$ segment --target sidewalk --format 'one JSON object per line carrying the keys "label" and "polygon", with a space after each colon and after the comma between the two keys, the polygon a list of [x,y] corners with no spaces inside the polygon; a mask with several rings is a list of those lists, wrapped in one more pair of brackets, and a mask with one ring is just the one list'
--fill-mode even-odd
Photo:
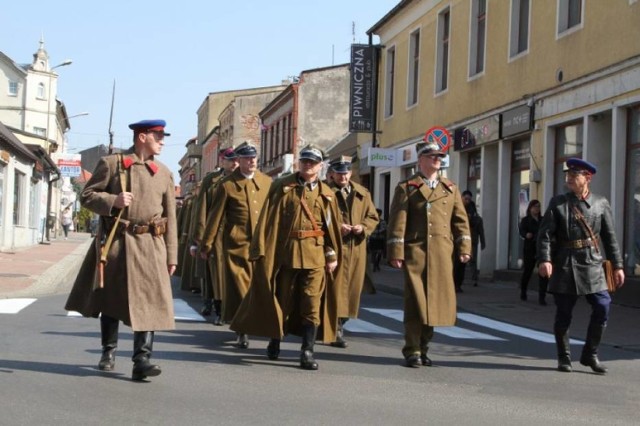
{"label": "sidewalk", "polygon": [[[48,245],[38,244],[12,253],[0,252],[0,298],[38,297],[70,291],[73,282],[92,240],[88,233],[70,233],[68,240],[60,239],[54,240]],[[473,287],[468,280],[463,287],[463,293],[457,294],[458,310],[548,333],[552,332],[555,309],[552,295],[547,295],[547,306],[538,305],[536,291],[529,291],[529,302],[520,301],[518,283],[510,281],[491,281],[485,278],[479,282],[478,287]],[[640,317],[640,307],[627,304],[617,293],[613,298],[609,324],[603,340],[604,344],[635,352],[640,352],[640,328],[636,326]],[[370,274],[378,291],[403,296],[403,277],[402,272],[383,265],[381,271]],[[582,297],[576,305],[571,332],[573,338],[583,340],[585,336],[591,308]]]}
{"label": "sidewalk", "polygon": [[35,297],[69,291],[92,240],[90,234],[70,232],[67,241],[62,237],[53,240],[48,244],[38,244],[31,246],[17,249],[13,252],[0,252],[0,299],[5,298]]}

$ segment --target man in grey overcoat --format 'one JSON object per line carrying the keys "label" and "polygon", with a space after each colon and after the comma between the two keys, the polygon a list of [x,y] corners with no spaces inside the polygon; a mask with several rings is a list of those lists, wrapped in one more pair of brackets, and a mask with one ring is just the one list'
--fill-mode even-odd
{"label": "man in grey overcoat", "polygon": [[[174,185],[172,174],[167,167],[154,158],[163,150],[165,134],[165,120],[145,120],[129,125],[134,132],[134,146],[122,154],[109,155],[102,158],[80,196],[81,205],[100,215],[105,238],[115,226],[112,243],[106,237],[107,255],[100,257],[100,244],[95,244],[87,254],[64,309],[76,311],[85,316],[101,317],[102,356],[98,366],[101,371],[112,371],[115,366],[115,352],[118,340],[118,328],[120,320],[134,330],[134,343],[132,380],[140,380],[161,374],[160,367],[150,362],[155,330],[170,330],[175,328],[172,293],[169,279],[177,266],[177,239]],[[103,279],[96,279],[96,271],[101,270]]]}

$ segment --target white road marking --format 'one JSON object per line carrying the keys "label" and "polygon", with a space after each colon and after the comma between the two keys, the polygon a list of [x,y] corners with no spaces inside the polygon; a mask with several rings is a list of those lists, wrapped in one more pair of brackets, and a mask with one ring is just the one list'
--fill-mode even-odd
{"label": "white road marking", "polygon": [[386,334],[391,335],[397,335],[401,334],[401,333],[382,327],[376,325],[372,323],[359,319],[351,319],[343,326],[346,331],[358,333]]}
{"label": "white road marking", "polygon": [[206,320],[185,301],[181,299],[173,299],[174,305],[174,316],[175,320],[186,321],[205,322]]}
{"label": "white road marking", "polygon": [[[173,299],[174,305],[174,319],[178,321],[184,321],[205,322],[206,320],[199,313],[189,306],[187,302],[181,299]],[[78,312],[70,311],[67,314],[68,317],[83,317]]]}
{"label": "white road marking", "polygon": [[[488,328],[506,333],[511,334],[545,343],[555,343],[555,339],[553,334],[541,332],[503,322],[468,313],[458,313],[457,317],[459,320],[479,325]],[[585,342],[578,340],[570,339],[570,344],[582,344]]]}
{"label": "white road marking", "polygon": [[13,299],[0,299],[0,314],[14,314],[19,313],[23,309],[31,304],[38,299],[26,298],[15,298]]}

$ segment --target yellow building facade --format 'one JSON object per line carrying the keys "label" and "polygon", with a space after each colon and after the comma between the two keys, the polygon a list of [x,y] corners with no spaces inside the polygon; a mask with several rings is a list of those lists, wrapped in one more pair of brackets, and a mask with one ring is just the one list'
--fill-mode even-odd
{"label": "yellow building facade", "polygon": [[[415,145],[432,126],[443,126],[449,130],[452,142],[446,174],[464,189],[471,190],[484,221],[488,248],[481,252],[479,265],[482,273],[521,268],[522,247],[517,225],[531,199],[540,199],[544,209],[552,195],[564,191],[563,164],[568,157],[581,157],[596,164],[599,169],[592,186],[593,191],[605,195],[611,202],[628,275],[640,275],[640,4],[635,0],[604,1],[581,0],[403,0],[367,32],[380,38],[378,74],[377,133],[374,146],[395,151],[396,165],[374,168],[374,202],[384,210],[395,185],[415,171]],[[358,139],[369,144],[366,136]]]}

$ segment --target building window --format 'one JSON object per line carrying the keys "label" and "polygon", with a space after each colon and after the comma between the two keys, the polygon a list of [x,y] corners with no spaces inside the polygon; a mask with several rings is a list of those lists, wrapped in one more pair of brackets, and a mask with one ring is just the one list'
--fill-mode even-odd
{"label": "building window", "polygon": [[420,30],[416,30],[410,35],[409,58],[408,93],[407,102],[407,106],[415,105],[418,101],[419,77],[419,67],[420,45]]}
{"label": "building window", "polygon": [[33,130],[34,134],[38,135],[39,136],[46,137],[46,129],[44,128],[38,127],[34,127]]}
{"label": "building window", "polygon": [[627,173],[625,189],[626,195],[624,246],[625,272],[629,275],[640,276],[640,105],[629,110],[628,128],[627,167]]}
{"label": "building window", "polygon": [[472,18],[471,22],[470,41],[469,75],[471,77],[483,72],[484,70],[485,47],[486,33],[486,0],[473,0],[471,4],[471,14]]}
{"label": "building window", "polygon": [[582,22],[583,4],[583,0],[558,0],[558,34],[561,34],[573,28],[579,28]]}
{"label": "building window", "polygon": [[555,178],[554,189],[554,193],[558,194],[566,192],[565,181],[565,175],[564,170],[566,160],[572,157],[581,158],[583,149],[583,126],[582,122],[576,122],[555,128],[555,166],[554,174]]}
{"label": "building window", "polygon": [[37,98],[40,99],[45,99],[45,87],[44,83],[39,83],[37,87]]}
{"label": "building window", "polygon": [[450,23],[450,11],[448,7],[438,15],[437,40],[436,81],[436,93],[446,90],[448,86],[448,71],[449,49]]}
{"label": "building window", "polygon": [[23,224],[22,213],[24,209],[25,189],[25,185],[26,175],[16,169],[15,173],[14,188],[14,195],[13,218],[13,224],[18,226]]}
{"label": "building window", "polygon": [[10,96],[17,96],[18,94],[18,83],[14,81],[9,81],[8,94]]}
{"label": "building window", "polygon": [[287,135],[288,143],[288,153],[293,153],[293,129],[292,118],[292,114],[288,114],[288,124],[287,129],[288,137]]}
{"label": "building window", "polygon": [[512,0],[511,4],[510,47],[510,57],[516,56],[528,50],[529,36],[530,6],[530,0]]}
{"label": "building window", "polygon": [[385,89],[385,117],[389,117],[393,115],[394,91],[395,63],[395,46],[387,50],[386,58]]}

